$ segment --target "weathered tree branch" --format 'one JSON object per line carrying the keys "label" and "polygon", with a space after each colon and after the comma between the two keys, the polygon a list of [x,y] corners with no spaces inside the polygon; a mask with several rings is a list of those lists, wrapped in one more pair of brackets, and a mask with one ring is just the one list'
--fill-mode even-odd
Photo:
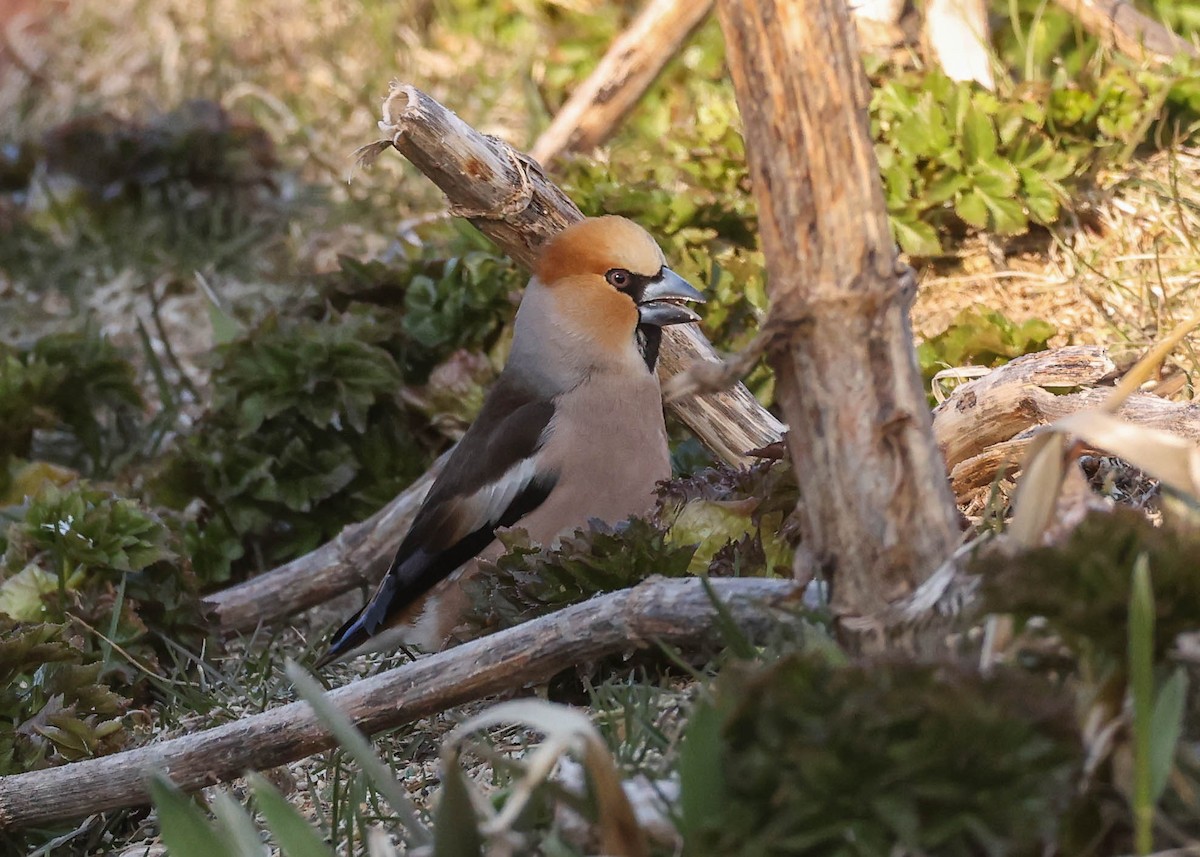
{"label": "weathered tree branch", "polygon": [[950,469],[996,443],[1010,439],[1036,423],[1043,413],[1045,401],[1057,397],[1045,388],[1068,388],[1094,384],[1105,376],[1115,372],[1117,367],[1100,346],[1073,346],[1021,356],[979,378],[960,385],[933,413],[934,435]]}
{"label": "weathered tree branch", "polygon": [[[719,638],[716,608],[700,580],[651,579],[633,588],[595,598],[521,625],[353,683],[330,693],[330,698],[368,735],[402,725],[469,701],[542,682],[570,666],[661,641],[674,645],[690,645]],[[331,748],[335,741],[305,702],[297,702],[208,730],[113,755],[35,772],[0,777],[0,829],[23,827],[119,808],[146,804],[145,775],[161,769],[185,791],[235,779],[251,769],[269,769]],[[778,621],[772,609],[799,597],[799,586],[790,581],[745,578],[712,580],[712,587],[738,626],[751,637],[761,637]]]}
{"label": "weathered tree branch", "polygon": [[[1034,429],[1073,413],[1099,407],[1111,390],[1098,387],[1060,396],[1050,391],[1055,388],[1069,388],[1092,384],[1116,370],[1104,349],[1097,346],[1072,346],[1020,357],[982,377],[962,385],[934,411],[934,433],[949,465],[953,491],[961,500],[969,493],[988,486],[1003,467],[1019,466]],[[1126,421],[1158,428],[1194,440],[1200,440],[1200,404],[1173,402],[1156,396],[1139,394],[1129,397],[1117,414]]]}
{"label": "weathered tree branch", "polygon": [[1195,46],[1172,32],[1161,24],[1140,12],[1127,0],[1054,0],[1058,5],[1077,18],[1083,27],[1102,41],[1113,45],[1120,51],[1136,59],[1164,63],[1181,54],[1193,57],[1200,56]]}
{"label": "weathered tree branch", "polygon": [[929,0],[925,6],[925,37],[930,51],[944,72],[953,80],[973,80],[990,90],[996,89],[992,68],[991,38],[986,0]]}
{"label": "weathered tree branch", "polygon": [[578,86],[531,148],[530,154],[538,163],[547,164],[567,150],[586,151],[599,145],[614,132],[686,40],[700,26],[711,10],[714,0],[650,0],[630,27],[617,38],[588,78]]}
{"label": "weathered tree branch", "polygon": [[787,438],[800,488],[802,545],[831,576],[833,608],[840,618],[882,613],[889,604],[908,595],[951,554],[958,539],[957,516],[917,370],[909,313],[911,294],[902,284],[866,115],[870,94],[844,0],[720,0],[718,5],[734,87],[745,127],[748,160],[756,198],[772,308],[767,324],[777,331],[769,357],[776,371],[778,398],[790,427]]}
{"label": "weathered tree branch", "polygon": [[[482,135],[433,99],[411,86],[394,84],[384,106],[384,127],[390,138],[374,150],[393,145],[444,191],[455,213],[468,218],[517,263],[531,267],[543,242],[583,216],[573,202],[543,174],[538,165],[500,140]],[[210,595],[204,601],[225,631],[245,629],[312,607],[358,585],[378,580],[432,481],[428,473],[368,521],[348,527],[338,538],[313,552],[247,582]],[[742,464],[752,460],[746,453],[780,439],[784,428],[741,384],[722,392],[673,402],[670,407],[707,447],[727,463]],[[717,361],[717,356],[703,334],[689,324],[665,328],[659,364],[660,378],[669,378],[695,361]]]}

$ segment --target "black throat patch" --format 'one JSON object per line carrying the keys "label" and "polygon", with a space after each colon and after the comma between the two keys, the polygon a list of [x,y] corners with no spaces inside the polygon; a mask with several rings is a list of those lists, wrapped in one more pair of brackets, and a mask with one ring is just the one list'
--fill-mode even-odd
{"label": "black throat patch", "polygon": [[635,332],[636,342],[648,369],[652,374],[655,369],[660,350],[662,334],[662,328],[656,325],[638,325]]}
{"label": "black throat patch", "polygon": [[[643,325],[639,324],[635,331],[635,340],[650,373],[654,373],[661,346],[662,328],[656,325]],[[653,275],[646,275],[630,272],[631,282],[618,290],[630,296],[636,305],[641,305],[647,285],[662,279],[663,268]]]}

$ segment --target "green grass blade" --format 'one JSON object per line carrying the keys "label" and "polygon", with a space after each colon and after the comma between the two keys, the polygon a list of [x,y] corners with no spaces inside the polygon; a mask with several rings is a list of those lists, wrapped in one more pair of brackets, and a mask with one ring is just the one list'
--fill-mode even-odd
{"label": "green grass blade", "polygon": [[326,696],[320,685],[300,666],[289,659],[286,665],[286,671],[300,697],[309,703],[318,717],[333,733],[342,749],[357,761],[374,787],[387,801],[405,829],[408,845],[426,845],[431,843],[432,837],[428,829],[421,823],[417,810],[401,784],[397,782],[391,771],[377,755],[366,738],[354,725]]}
{"label": "green grass blade", "polygon": [[1155,615],[1153,597],[1147,556],[1143,553],[1136,560],[1133,571],[1133,582],[1129,612],[1129,660],[1130,682],[1133,701],[1134,770],[1133,805],[1135,850],[1141,855],[1150,854],[1154,838],[1152,829],[1154,805],[1152,790],[1151,765],[1153,690],[1153,648]]}
{"label": "green grass blade", "polygon": [[218,832],[226,842],[225,853],[239,857],[264,857],[267,850],[250,814],[227,791],[222,791],[217,794],[212,803],[212,808],[218,823]]}
{"label": "green grass blade", "polygon": [[717,614],[715,625],[726,644],[736,657],[747,660],[755,658],[757,651],[755,646],[738,625],[727,605],[720,598],[708,577],[704,574],[700,578],[707,595]]}
{"label": "green grass blade", "polygon": [[333,851],[317,833],[306,819],[260,774],[248,774],[247,780],[253,790],[258,808],[283,855],[287,857],[333,857]]}
{"label": "green grass blade", "polygon": [[483,853],[483,843],[478,830],[478,820],[462,770],[455,753],[453,758],[444,758],[442,777],[443,787],[436,813],[433,853],[435,857],[480,857]]}
{"label": "green grass blade", "polygon": [[185,795],[162,773],[156,773],[149,780],[147,786],[158,814],[162,839],[171,857],[206,857],[226,853],[225,845],[210,824],[204,812],[189,798]]}
{"label": "green grass blade", "polygon": [[720,818],[726,802],[724,778],[721,762],[720,717],[715,707],[706,700],[699,700],[693,710],[684,731],[678,758],[678,769],[680,781],[680,811],[685,842],[690,844],[712,819]]}

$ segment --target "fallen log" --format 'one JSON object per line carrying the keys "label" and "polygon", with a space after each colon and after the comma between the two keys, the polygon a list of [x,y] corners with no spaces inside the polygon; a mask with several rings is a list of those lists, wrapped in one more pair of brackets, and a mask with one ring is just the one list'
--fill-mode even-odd
{"label": "fallen log", "polygon": [[[517,263],[531,268],[544,241],[584,216],[564,192],[546,178],[538,164],[500,140],[483,135],[432,98],[411,86],[394,83],[383,108],[382,126],[389,138],[366,149],[368,159],[393,145],[445,192],[453,213],[467,218]],[[346,528],[335,540],[302,557],[244,583],[207,596],[202,604],[212,611],[221,630],[248,630],[260,622],[271,622],[319,604],[358,585],[373,583],[381,576],[431,482],[428,473],[369,520]],[[780,440],[784,426],[762,406],[742,384],[725,391],[674,401],[669,407],[708,449],[727,463],[744,464],[754,460],[745,453]],[[703,334],[691,324],[665,328],[658,367],[660,378],[668,379],[696,361],[716,362],[719,358]]]}
{"label": "fallen log", "polygon": [[[657,579],[591,600],[333,690],[328,697],[368,735],[409,723],[466,702],[539,683],[576,664],[660,642],[684,646],[719,640],[721,620],[702,580]],[[184,790],[192,791],[241,776],[247,771],[273,768],[332,748],[334,739],[305,702],[296,702],[208,730],[100,758],[0,778],[0,829],[18,828],[149,803],[145,780],[147,773],[161,770]],[[791,581],[746,578],[712,580],[711,585],[724,610],[747,635],[759,638],[779,621],[773,608],[799,597],[800,585]]]}
{"label": "fallen log", "polygon": [[557,156],[569,150],[586,151],[600,145],[615,131],[687,39],[703,22],[711,10],[714,0],[650,0],[631,26],[617,38],[588,78],[576,88],[531,148],[530,155],[539,163],[548,164]]}
{"label": "fallen log", "polygon": [[[1109,388],[1092,388],[1058,395],[1050,390],[1090,385],[1115,372],[1115,365],[1102,347],[1074,346],[1023,356],[959,387],[934,412],[934,433],[946,459],[954,493],[961,503],[972,492],[988,486],[1005,467],[1015,472],[1036,429],[1074,413],[1099,407],[1111,392]],[[1139,394],[1128,397],[1117,413],[1128,422],[1164,430],[1188,439],[1200,441],[1200,403],[1171,401],[1153,395]]]}

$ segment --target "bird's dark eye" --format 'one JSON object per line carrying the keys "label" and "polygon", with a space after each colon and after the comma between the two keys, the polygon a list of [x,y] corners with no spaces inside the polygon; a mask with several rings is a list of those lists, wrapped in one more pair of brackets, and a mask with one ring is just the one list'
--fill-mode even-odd
{"label": "bird's dark eye", "polygon": [[606,275],[606,280],[613,286],[618,289],[626,287],[631,281],[631,274],[625,269],[616,268],[608,271]]}

